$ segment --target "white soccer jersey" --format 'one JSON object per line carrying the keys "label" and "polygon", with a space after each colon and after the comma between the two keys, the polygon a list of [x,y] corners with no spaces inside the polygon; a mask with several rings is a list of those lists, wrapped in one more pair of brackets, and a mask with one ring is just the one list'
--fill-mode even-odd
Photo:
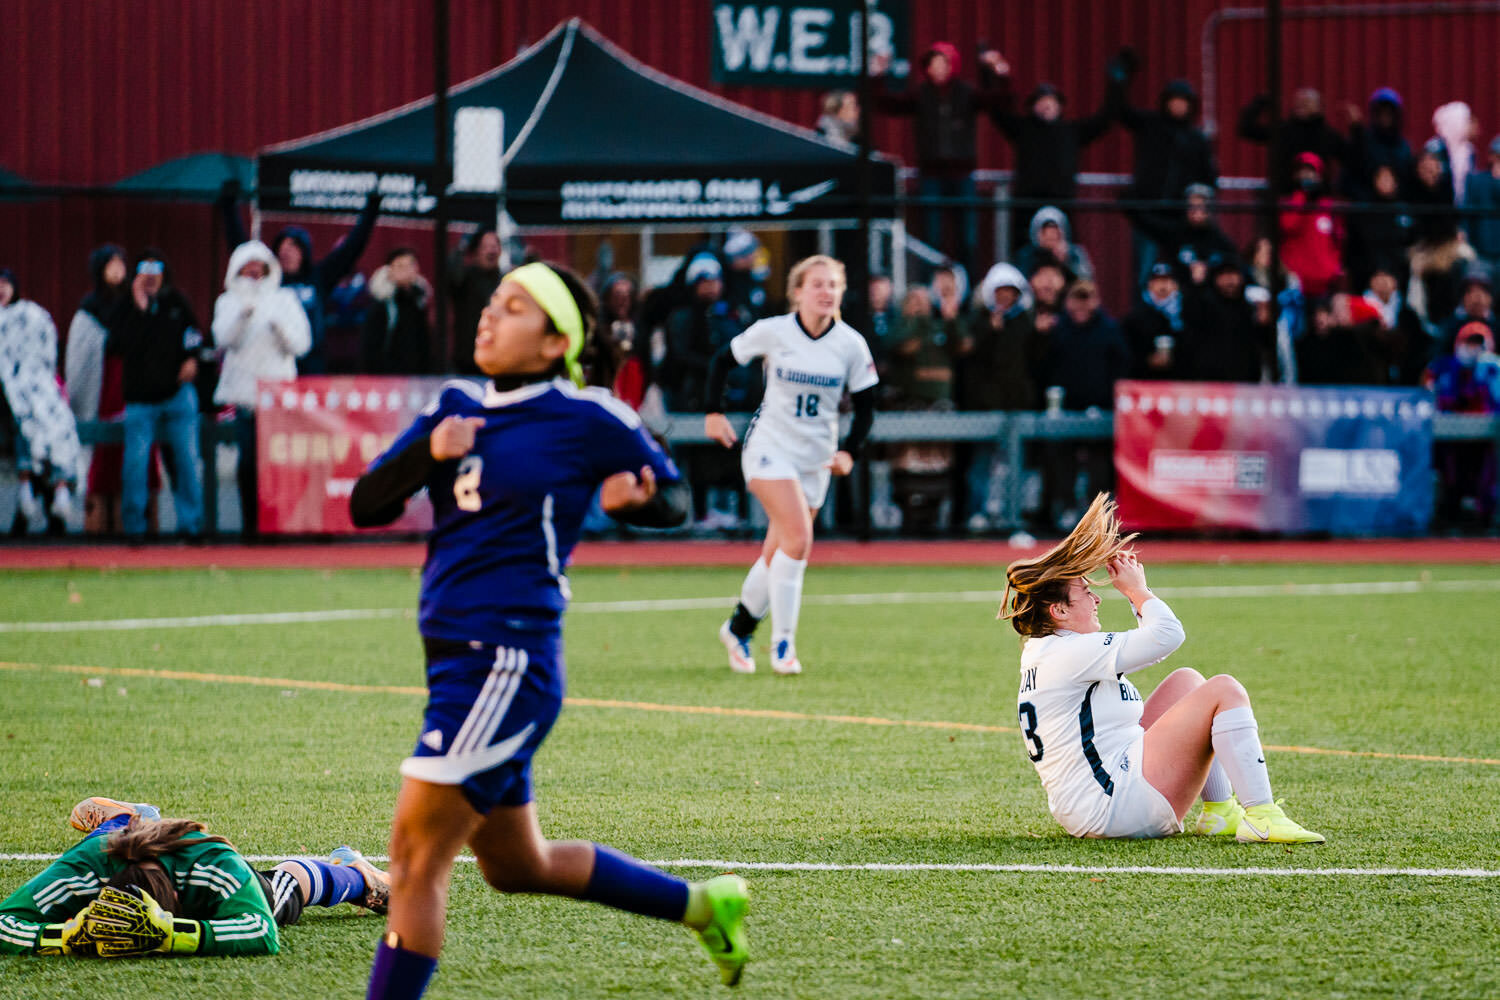
{"label": "white soccer jersey", "polygon": [[840,400],[846,388],[851,394],[874,386],[879,381],[866,339],[840,319],[818,338],[808,335],[795,312],[759,320],[733,339],[730,346],[736,362],[743,365],[758,357],[764,359],[766,382],[764,397],[746,433],[745,447],[765,448],[788,459],[800,469],[816,468],[828,462],[837,450]]}
{"label": "white soccer jersey", "polygon": [[1139,761],[1121,761],[1126,751],[1141,734],[1142,696],[1125,675],[1162,661],[1182,644],[1185,634],[1180,623],[1166,603],[1153,596],[1141,608],[1141,627],[1129,631],[1082,634],[1065,631],[1049,636],[1027,639],[1022,649],[1018,706],[1023,742],[1047,792],[1049,811],[1068,832],[1076,836],[1100,832],[1107,817],[1116,779],[1124,768],[1141,766]]}

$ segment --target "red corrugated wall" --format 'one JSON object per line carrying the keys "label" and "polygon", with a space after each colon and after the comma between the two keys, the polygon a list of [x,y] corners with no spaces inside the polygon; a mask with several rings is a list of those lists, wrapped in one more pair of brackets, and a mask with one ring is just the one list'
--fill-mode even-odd
{"label": "red corrugated wall", "polygon": [[[5,26],[14,41],[0,65],[0,94],[6,95],[6,124],[0,144],[0,166],[42,182],[106,183],[174,156],[211,149],[249,154],[262,145],[315,132],[415,99],[431,90],[430,3],[414,0],[229,3],[225,0],[11,0]],[[1058,0],[1046,5],[967,0],[908,0],[914,45],[950,38],[970,60],[981,39],[1002,47],[1014,66],[1019,88],[1050,79],[1072,96],[1074,110],[1091,107],[1103,89],[1103,63],[1121,44],[1133,45],[1144,60],[1134,99],[1149,103],[1163,82],[1178,75],[1204,87],[1204,39],[1211,44],[1220,159],[1226,175],[1260,174],[1262,151],[1232,136],[1236,108],[1264,85],[1263,22],[1234,13],[1258,8],[1208,0]],[[1355,15],[1349,5],[1287,4],[1284,85],[1318,85],[1333,110],[1385,83],[1407,96],[1409,137],[1415,144],[1428,137],[1431,108],[1459,97],[1472,104],[1487,136],[1500,128],[1500,98],[1491,68],[1500,44],[1500,2],[1362,3]],[[30,294],[65,321],[85,288],[84,259],[90,246],[111,238],[136,249],[154,242],[173,256],[182,284],[206,314],[226,255],[206,207],[75,200],[0,205],[0,260],[18,268]],[[710,87],[708,31],[713,0],[574,1],[452,0],[451,76],[455,82],[488,69],[569,16],[583,17],[641,60],[698,85]],[[731,98],[803,124],[816,119],[818,94],[784,88],[717,88]],[[1085,170],[1129,170],[1129,142],[1117,132],[1090,149]],[[879,122],[876,143],[902,157],[910,153],[908,124]],[[430,244],[425,231],[383,229],[365,264],[396,243]],[[1083,235],[1110,250],[1124,229],[1112,220],[1089,219]],[[1004,143],[984,125],[981,164],[992,168],[1009,164]],[[314,234],[324,246],[338,229],[322,226]]]}

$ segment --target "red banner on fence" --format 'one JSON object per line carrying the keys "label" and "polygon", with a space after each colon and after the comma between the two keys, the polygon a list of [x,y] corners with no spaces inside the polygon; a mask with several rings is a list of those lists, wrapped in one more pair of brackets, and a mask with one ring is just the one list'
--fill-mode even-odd
{"label": "red banner on fence", "polygon": [[1121,516],[1127,527],[1162,529],[1234,528],[1268,532],[1328,532],[1336,535],[1411,534],[1425,530],[1431,507],[1432,402],[1423,390],[1411,389],[1130,381],[1115,384],[1115,469]]}
{"label": "red banner on fence", "polygon": [[[281,382],[262,381],[258,388],[257,425],[259,524],[262,532],[308,534],[353,533],[347,504],[355,482],[365,469],[437,394],[444,378],[430,377],[319,376]],[[431,527],[431,510],[424,493],[417,496],[402,517],[383,531],[420,532]]]}

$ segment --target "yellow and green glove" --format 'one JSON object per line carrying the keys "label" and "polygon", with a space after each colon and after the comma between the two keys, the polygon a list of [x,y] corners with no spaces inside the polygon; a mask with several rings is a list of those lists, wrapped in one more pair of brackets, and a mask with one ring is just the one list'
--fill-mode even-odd
{"label": "yellow and green glove", "polygon": [[151,895],[137,885],[119,888],[106,886],[84,914],[84,931],[94,940],[100,957],[127,957],[154,953],[193,954],[199,950],[202,938],[202,925],[196,920],[176,918],[160,906]]}
{"label": "yellow and green glove", "polygon": [[65,922],[43,925],[36,951],[38,955],[51,956],[62,955],[94,957],[98,954],[96,943],[85,925],[89,908],[86,908]]}

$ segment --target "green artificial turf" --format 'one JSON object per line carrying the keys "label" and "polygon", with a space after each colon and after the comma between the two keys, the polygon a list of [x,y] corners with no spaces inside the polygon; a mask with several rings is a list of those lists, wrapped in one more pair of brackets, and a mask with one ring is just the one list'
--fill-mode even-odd
{"label": "green artificial turf", "polygon": [[[1459,762],[1269,751],[1273,785],[1292,817],[1330,838],[1322,847],[1249,846],[1184,837],[1152,842],[1074,842],[1055,825],[1015,729],[1016,636],[994,617],[998,568],[819,568],[814,557],[798,646],[807,673],[794,679],[761,674],[731,675],[714,633],[738,590],[739,573],[723,570],[579,570],[567,633],[570,696],[629,705],[570,704],[535,762],[538,807],[549,836],[597,839],[652,860],[1190,868],[1354,868],[1340,875],[1062,871],[744,871],[752,886],[752,962],[738,991],[748,997],[1081,997],[1500,996],[1500,879],[1369,874],[1370,868],[1500,870],[1500,661],[1495,646],[1500,569],[1488,567],[1160,567],[1149,576],[1187,626],[1187,646],[1136,680],[1145,691],[1175,665],[1236,674],[1249,689],[1267,746],[1468,758]],[[419,730],[422,675],[414,617],[417,581],[409,571],[208,571],[8,573],[0,621],[37,622],[363,609],[390,615],[352,621],[1,633],[0,680],[0,853],[59,852],[75,840],[64,819],[73,802],[91,793],[146,799],[205,822],[250,854],[323,853],[340,842],[383,854],[401,761]],[[496,895],[463,863],[454,882],[446,953],[429,997],[702,996],[725,992],[691,938],[680,928],[572,901]],[[0,997],[160,996],[361,998],[380,920],[346,907],[308,913],[273,958],[132,961],[0,958]],[[1258,595],[1292,584],[1424,581],[1418,593]],[[721,598],[722,606],[618,611],[610,602]],[[227,684],[205,674],[375,687],[349,692],[273,683]],[[0,888],[16,887],[44,863],[0,860]],[[872,603],[825,603],[831,595],[956,594]],[[661,706],[769,710],[792,717],[664,711]],[[1132,624],[1125,602],[1111,599],[1100,612],[1107,628]],[[191,673],[190,679],[115,672],[124,669]],[[873,719],[967,724],[913,727]]]}

